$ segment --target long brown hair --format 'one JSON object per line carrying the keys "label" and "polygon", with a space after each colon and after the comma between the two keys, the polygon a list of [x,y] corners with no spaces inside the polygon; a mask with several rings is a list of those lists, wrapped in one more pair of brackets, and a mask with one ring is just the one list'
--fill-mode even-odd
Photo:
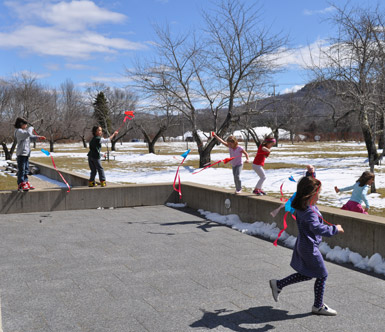
{"label": "long brown hair", "polygon": [[311,177],[303,177],[299,182],[297,186],[297,190],[295,198],[293,200],[292,204],[291,204],[293,208],[300,210],[305,210],[308,204],[309,199],[315,195],[320,189],[321,185],[321,183],[318,179]]}
{"label": "long brown hair", "polygon": [[355,182],[359,182],[359,186],[362,187],[367,184],[368,181],[375,178],[375,174],[369,171],[364,171],[366,172],[363,172],[359,179]]}

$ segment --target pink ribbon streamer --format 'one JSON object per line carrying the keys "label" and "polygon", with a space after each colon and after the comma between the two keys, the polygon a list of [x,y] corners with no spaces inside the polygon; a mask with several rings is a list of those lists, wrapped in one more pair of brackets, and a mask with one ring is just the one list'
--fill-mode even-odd
{"label": "pink ribbon streamer", "polygon": [[70,192],[70,187],[68,183],[64,178],[60,172],[57,168],[55,164],[54,160],[51,154],[47,151],[43,149],[40,150],[46,155],[51,157],[52,163],[54,167],[54,168],[60,176],[64,182],[67,186],[68,188],[67,192]]}
{"label": "pink ribbon streamer", "polygon": [[208,165],[201,169],[192,173],[192,174],[196,174],[208,168],[220,163],[220,162],[224,162],[222,163],[226,164],[232,160],[240,156],[242,155],[239,155],[239,156],[226,158],[218,161],[212,164]]}
{"label": "pink ribbon streamer", "polygon": [[70,185],[68,183],[57,168],[56,166],[53,158],[52,155],[50,155],[53,165],[55,169],[58,173],[62,179],[65,184],[66,184],[68,188],[67,192],[70,192],[71,188],[70,190]]}

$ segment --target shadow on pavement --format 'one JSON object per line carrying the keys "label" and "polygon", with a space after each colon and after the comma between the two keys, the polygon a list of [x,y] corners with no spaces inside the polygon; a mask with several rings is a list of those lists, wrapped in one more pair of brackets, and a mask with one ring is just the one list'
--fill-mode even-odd
{"label": "shadow on pavement", "polygon": [[[202,309],[203,315],[201,319],[191,324],[190,327],[196,328],[203,327],[213,329],[222,326],[233,331],[246,332],[261,332],[275,329],[275,326],[268,323],[280,321],[296,319],[306,317],[311,315],[311,312],[307,313],[291,315],[288,315],[288,311],[276,309],[270,306],[262,306],[260,307],[254,307],[242,311],[234,312],[232,310],[222,309],[216,310],[213,312],[206,311]],[[248,325],[263,324],[263,323],[267,324],[263,327],[259,328],[253,328],[241,327],[241,325]]]}

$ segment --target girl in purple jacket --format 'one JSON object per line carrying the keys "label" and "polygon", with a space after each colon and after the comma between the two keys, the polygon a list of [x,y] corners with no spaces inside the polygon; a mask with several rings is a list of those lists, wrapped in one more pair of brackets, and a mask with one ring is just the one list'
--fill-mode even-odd
{"label": "girl in purple jacket", "polygon": [[315,205],[319,197],[321,186],[321,181],[312,177],[303,177],[298,184],[296,196],[292,203],[292,207],[296,209],[296,214],[298,230],[298,236],[293,251],[291,267],[298,272],[279,280],[274,279],[270,280],[270,285],[274,300],[278,302],[278,296],[282,289],[287,286],[296,283],[309,280],[316,278],[314,289],[315,298],[311,313],[322,315],[334,316],[338,313],[326,305],[323,300],[325,284],[328,274],[319,246],[322,240],[322,236],[330,237],[338,233],[343,233],[344,231],[341,225],[337,225],[329,226],[324,224],[322,217],[318,209]]}

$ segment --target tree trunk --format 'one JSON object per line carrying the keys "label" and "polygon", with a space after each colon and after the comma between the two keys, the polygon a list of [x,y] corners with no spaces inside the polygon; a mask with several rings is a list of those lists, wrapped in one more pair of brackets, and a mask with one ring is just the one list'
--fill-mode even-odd
{"label": "tree trunk", "polygon": [[[361,127],[365,142],[368,154],[369,163],[370,171],[374,173],[374,165],[379,163],[378,162],[378,155],[375,142],[375,137],[372,132],[368,119],[367,114],[365,110],[363,110],[360,115],[361,117]],[[371,192],[374,193],[376,192],[375,184],[374,181],[371,187]]]}
{"label": "tree trunk", "polygon": [[207,149],[203,149],[200,153],[199,169],[200,168],[202,168],[210,164],[211,160],[211,150]]}
{"label": "tree trunk", "polygon": [[82,139],[83,147],[86,148],[87,148],[87,143],[84,136],[82,136],[81,139]]}
{"label": "tree trunk", "polygon": [[5,142],[1,142],[1,145],[3,148],[5,156],[5,160],[12,160],[12,155],[10,150],[8,150],[8,147],[6,143]]}
{"label": "tree trunk", "polygon": [[279,129],[277,126],[276,129],[274,131],[274,137],[276,140],[275,148],[276,147],[278,147],[279,139]]}
{"label": "tree trunk", "polygon": [[369,166],[376,164],[378,164],[378,155],[375,142],[375,138],[370,127],[369,122],[367,117],[367,113],[363,111],[361,117],[361,128],[364,138],[368,154],[369,164]]}
{"label": "tree trunk", "polygon": [[155,141],[153,140],[149,142],[148,143],[148,147],[149,153],[151,153],[155,154]]}
{"label": "tree trunk", "polygon": [[50,152],[54,152],[54,141],[53,140],[49,140],[50,150]]}
{"label": "tree trunk", "polygon": [[155,144],[160,137],[161,137],[163,133],[167,128],[166,126],[161,126],[158,131],[157,133],[152,140],[151,140],[149,136],[145,130],[141,125],[139,128],[141,131],[144,137],[145,142],[148,144],[149,153],[154,153],[155,155]]}
{"label": "tree trunk", "polygon": [[379,138],[378,147],[380,149],[384,149],[385,147],[385,128],[384,124],[385,122],[384,111],[381,115],[380,125],[380,129],[382,133]]}

